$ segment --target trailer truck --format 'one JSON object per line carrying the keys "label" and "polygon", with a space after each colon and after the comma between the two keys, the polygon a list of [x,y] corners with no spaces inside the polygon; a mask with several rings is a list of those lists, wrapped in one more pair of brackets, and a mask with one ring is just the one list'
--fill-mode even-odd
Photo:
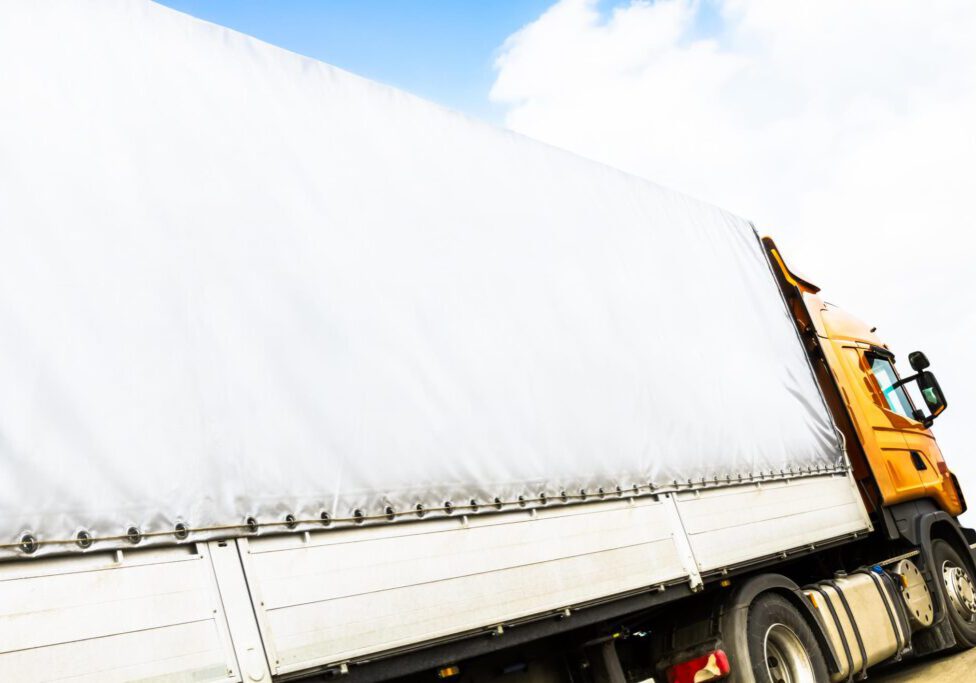
{"label": "trailer truck", "polygon": [[235,681],[344,680],[776,682],[851,681],[884,662],[976,644],[973,534],[957,521],[967,503],[930,429],[948,405],[924,353],[911,353],[904,368],[876,331],[825,300],[749,222],[702,202],[144,0],[3,2],[0,13],[0,681]]}

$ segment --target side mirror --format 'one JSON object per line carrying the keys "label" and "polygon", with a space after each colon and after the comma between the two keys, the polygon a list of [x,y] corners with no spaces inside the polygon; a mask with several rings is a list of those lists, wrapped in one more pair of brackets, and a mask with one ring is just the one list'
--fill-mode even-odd
{"label": "side mirror", "polygon": [[916,351],[909,354],[909,362],[912,368],[917,372],[921,372],[927,369],[931,364],[923,352],[919,351]]}
{"label": "side mirror", "polygon": [[931,372],[923,370],[917,376],[917,385],[930,414],[928,421],[929,422],[943,412],[947,406],[947,402],[935,375]]}
{"label": "side mirror", "polygon": [[909,354],[909,362],[916,374],[899,380],[897,385],[912,386],[918,391],[912,391],[914,403],[918,404],[917,399],[919,395],[928,411],[928,413],[916,407],[914,411],[914,418],[924,424],[926,428],[931,426],[935,418],[943,412],[947,406],[946,398],[934,374],[926,369],[931,365],[925,354],[920,351],[916,351]]}

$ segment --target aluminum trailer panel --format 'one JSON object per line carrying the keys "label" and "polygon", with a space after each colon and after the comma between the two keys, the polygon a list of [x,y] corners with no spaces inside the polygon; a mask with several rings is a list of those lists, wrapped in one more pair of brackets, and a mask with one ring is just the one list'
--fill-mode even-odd
{"label": "aluminum trailer panel", "polygon": [[[5,680],[63,680],[122,681],[152,678],[201,681],[254,680],[348,667],[428,644],[507,630],[525,619],[565,619],[568,626],[594,602],[668,589],[672,585],[700,586],[703,574],[720,574],[745,560],[752,562],[809,550],[809,545],[865,533],[870,527],[860,498],[847,472],[686,492],[618,498],[477,516],[462,515],[424,523],[380,525],[194,544],[180,547],[109,552],[0,564],[0,676]],[[762,514],[773,506],[777,515]]]}

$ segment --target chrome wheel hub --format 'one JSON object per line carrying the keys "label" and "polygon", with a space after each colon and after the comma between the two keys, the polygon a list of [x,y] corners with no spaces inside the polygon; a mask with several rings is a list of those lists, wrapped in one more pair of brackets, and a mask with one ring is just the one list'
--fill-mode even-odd
{"label": "chrome wheel hub", "polygon": [[967,571],[949,560],[942,563],[942,578],[951,607],[961,618],[968,622],[976,622],[976,589]]}
{"label": "chrome wheel hub", "polygon": [[814,676],[813,666],[809,656],[799,638],[791,628],[780,623],[771,625],[764,636],[764,652],[766,667],[772,683],[816,683]]}

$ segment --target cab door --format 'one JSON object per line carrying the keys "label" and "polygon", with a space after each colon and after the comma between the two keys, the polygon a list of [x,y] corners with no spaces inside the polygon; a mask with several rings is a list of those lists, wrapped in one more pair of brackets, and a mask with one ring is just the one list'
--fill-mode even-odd
{"label": "cab door", "polygon": [[888,358],[864,342],[846,341],[837,343],[843,361],[846,384],[851,395],[847,397],[848,406],[884,502],[890,504],[919,497],[925,489],[916,467],[903,432],[912,422],[910,405],[903,403],[897,389],[892,389],[898,378]]}
{"label": "cab door", "polygon": [[875,400],[904,442],[904,453],[898,464],[901,478],[914,482],[906,490],[916,489],[917,494],[942,498],[944,461],[934,436],[922,421],[923,415],[916,407],[904,385],[899,384],[900,379],[890,354],[881,353],[875,350],[864,351],[864,364],[869,369],[875,385]]}

